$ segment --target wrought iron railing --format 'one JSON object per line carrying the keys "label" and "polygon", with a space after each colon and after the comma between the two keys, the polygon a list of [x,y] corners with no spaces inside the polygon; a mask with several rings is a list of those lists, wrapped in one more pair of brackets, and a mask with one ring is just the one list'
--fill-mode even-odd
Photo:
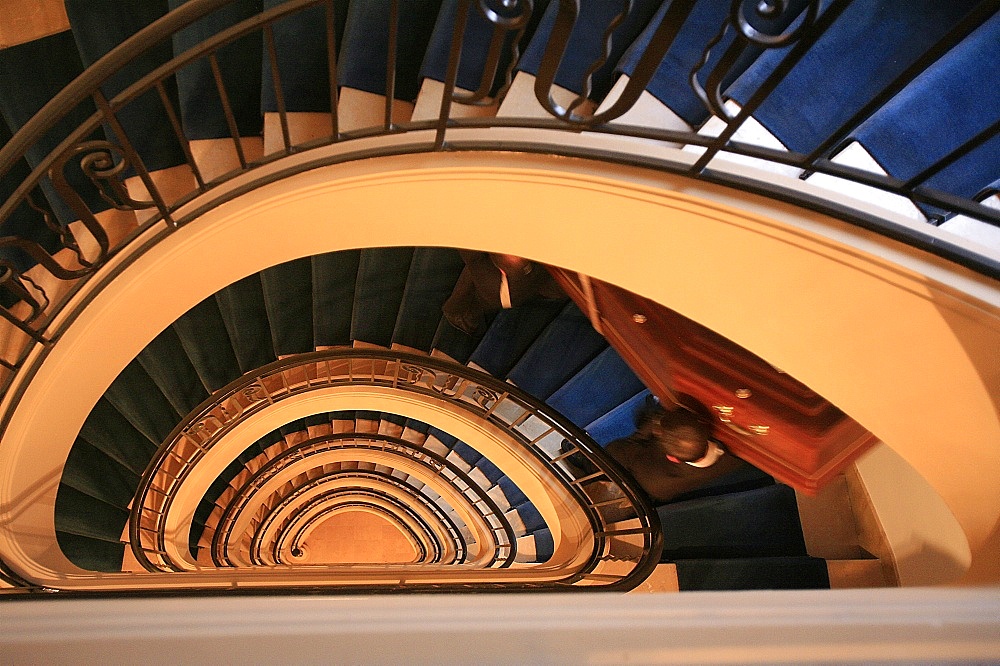
{"label": "wrought iron railing", "polygon": [[[204,458],[239,425],[279,403],[315,392],[343,387],[358,389],[375,387],[405,396],[443,402],[476,422],[501,430],[521,459],[533,461],[546,471],[545,483],[569,496],[589,522],[591,543],[580,546],[591,553],[584,563],[543,584],[510,583],[516,589],[543,589],[547,587],[593,587],[601,589],[629,589],[646,577],[658,563],[662,540],[655,512],[617,464],[594,442],[564,417],[518,388],[476,370],[447,361],[413,354],[365,349],[343,349],[309,353],[272,363],[218,391],[175,428],[148,466],[133,501],[129,527],[130,541],[137,560],[150,571],[178,571],[184,567],[171,559],[167,532],[173,500]],[[515,535],[495,500],[469,476],[440,454],[400,439],[374,435],[369,443],[364,435],[353,433],[339,437],[321,438],[296,445],[258,471],[221,519],[213,551],[218,562],[227,564],[224,545],[232,519],[260,487],[285,467],[313,455],[320,461],[325,453],[349,447],[357,450],[390,451],[426,466],[466,497],[492,531],[498,544],[494,555],[479,566],[496,571],[509,567],[516,553]],[[584,472],[569,460],[575,455],[583,456],[596,471]],[[491,579],[484,587],[495,588],[504,582]]]}
{"label": "wrought iron railing", "polygon": [[[203,208],[179,216],[180,207],[227,181],[294,153],[383,134],[400,135],[398,143],[325,154],[257,180],[248,187],[324,164],[383,155],[446,150],[519,150],[565,154],[648,167],[760,193],[832,214],[997,278],[1000,274],[1000,262],[923,232],[888,223],[874,215],[776,182],[751,179],[721,167],[718,157],[740,155],[863,184],[942,211],[939,219],[958,213],[1000,227],[1000,212],[979,202],[990,190],[968,199],[933,189],[925,184],[932,176],[990,140],[998,131],[996,124],[971,138],[915,177],[905,181],[837,163],[831,159],[852,129],[997,10],[993,3],[983,2],[819,147],[807,155],[739,142],[732,138],[847,7],[849,0],[834,0],[820,10],[821,0],[808,0],[800,17],[778,34],[763,34],[750,18],[760,15],[775,23],[776,16],[802,7],[802,3],[736,1],[717,38],[710,42],[700,65],[705,66],[723,33],[735,35],[703,82],[692,72],[691,85],[709,112],[725,124],[716,137],[689,131],[662,130],[613,122],[631,108],[647,85],[696,0],[674,0],[619,99],[599,113],[582,112],[583,94],[564,106],[554,101],[553,88],[579,9],[579,0],[556,0],[558,12],[535,83],[535,96],[551,118],[458,118],[452,113],[455,103],[483,103],[489,95],[501,99],[509,88],[520,37],[535,10],[533,1],[459,0],[439,116],[432,120],[408,123],[393,122],[399,23],[400,0],[392,0],[386,68],[385,108],[381,125],[345,133],[339,128],[335,12],[339,0],[293,0],[234,25],[170,60],[109,98],[102,93],[103,84],[141,54],[233,0],[192,0],[130,38],[92,66],[52,100],[0,150],[0,176],[17,163],[63,118],[82,103],[92,102],[97,111],[65,137],[0,206],[0,224],[23,205],[41,212],[46,225],[60,234],[63,252],[51,253],[34,241],[17,237],[0,238],[0,247],[24,251],[49,278],[72,285],[54,303],[34,275],[0,259],[0,286],[13,306],[0,309],[11,330],[0,390],[6,391],[23,367],[29,353],[37,346],[49,347],[76,315],[75,311],[52,325],[63,304],[116,253],[132,258],[152,245],[130,243],[150,229],[158,230],[158,239],[191,221]],[[330,135],[298,145],[292,142],[281,74],[277,67],[273,26],[281,19],[317,6],[324,6],[332,128]],[[228,95],[218,71],[218,50],[250,34],[260,34],[275,90],[282,148],[255,161],[245,155]],[[209,182],[202,176],[167,90],[179,71],[206,62],[211,68],[240,167]],[[118,117],[146,93],[157,94],[197,185],[176,201],[166,201]],[[460,130],[490,127],[516,127],[618,135],[704,148],[697,160],[652,157],[640,145],[612,150],[561,144],[542,131],[535,139],[499,146],[493,141],[455,133]],[[786,46],[788,54],[735,115],[726,110],[721,83],[734,64],[751,49],[772,49]],[[80,168],[106,203],[119,210],[152,212],[128,238],[113,246],[99,220],[65,178],[68,163]],[[494,34],[480,83],[472,93],[457,89],[466,15],[476,11],[494,24]],[[76,230],[59,225],[43,194],[43,186],[70,208],[82,225]],[[134,174],[148,190],[149,198],[136,201],[122,184],[126,174]],[[113,141],[89,138],[102,126],[109,127]],[[604,61],[594,61],[580,87],[590,90],[590,76]],[[611,29],[599,36],[606,58]],[[80,234],[90,237],[94,250],[83,250]],[[632,3],[622,2],[622,13],[611,25],[622,19]]]}
{"label": "wrought iron railing", "polygon": [[[509,566],[516,553],[515,536],[509,523],[493,499],[463,471],[443,456],[399,438],[386,435],[355,433],[344,433],[309,440],[291,447],[275,457],[255,473],[239,488],[237,496],[229,502],[214,533],[212,549],[213,559],[217,566],[232,566],[228,551],[232,529],[237,517],[251,502],[262,487],[276,475],[290,465],[315,460],[315,465],[321,465],[323,454],[333,451],[341,452],[351,450],[361,455],[368,451],[387,452],[400,455],[425,467],[431,475],[437,475],[462,494],[477,511],[494,536],[495,552],[487,566]],[[450,524],[449,529],[458,555],[456,562],[464,561],[466,548],[455,526]],[[426,506],[436,506],[414,488],[407,488],[409,495]],[[298,488],[297,492],[309,490],[323,482],[328,477],[321,477],[309,481]],[[295,500],[293,495],[281,499],[281,504],[286,505]],[[258,565],[263,563],[251,553],[251,561]],[[366,475],[351,469],[350,474],[361,476]],[[443,520],[442,524],[447,525],[451,521]]]}
{"label": "wrought iron railing", "polygon": [[[451,564],[464,562],[466,550],[457,525],[435,504],[422,495],[391,477],[387,477],[377,473],[352,470],[350,474],[354,483],[375,480],[379,483],[393,485],[405,493],[411,494],[425,508],[434,513],[438,523],[448,531],[454,552],[449,559],[445,559],[444,545],[434,539],[421,540],[420,535],[407,528],[411,541],[419,545],[417,556],[419,561]],[[279,536],[269,549],[269,561],[278,564],[283,562],[282,553],[288,552],[292,557],[301,557],[305,544],[301,531],[290,533],[287,528],[299,516],[288,516],[277,529]],[[369,495],[387,502],[419,524],[423,533],[428,536],[433,531],[431,526],[417,515],[412,506],[398,501],[389,494],[356,485],[343,491],[363,496]],[[368,506],[368,503],[352,500],[344,502],[335,502],[309,518],[310,524],[318,524],[330,513],[351,506]],[[252,549],[255,562],[265,562],[263,539],[255,538]],[[315,500],[317,504],[326,505],[337,493],[324,494]],[[317,482],[310,482],[310,487],[303,489],[307,492],[331,478],[325,477]]]}

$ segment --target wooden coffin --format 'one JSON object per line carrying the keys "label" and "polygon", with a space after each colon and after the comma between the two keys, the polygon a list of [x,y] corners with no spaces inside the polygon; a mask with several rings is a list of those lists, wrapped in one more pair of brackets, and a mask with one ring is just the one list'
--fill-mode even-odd
{"label": "wooden coffin", "polygon": [[603,334],[650,389],[668,404],[671,394],[689,394],[711,409],[716,417],[713,435],[733,453],[793,487],[812,494],[878,441],[870,432],[806,386],[730,340],[661,305],[599,280],[581,281],[576,274],[551,267],[554,277],[583,311],[597,321]]}

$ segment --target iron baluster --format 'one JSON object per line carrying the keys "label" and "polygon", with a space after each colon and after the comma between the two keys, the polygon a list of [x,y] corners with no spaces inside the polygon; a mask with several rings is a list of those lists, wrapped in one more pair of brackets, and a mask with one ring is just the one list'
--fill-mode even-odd
{"label": "iron baluster", "polygon": [[796,41],[789,54],[786,55],[775,69],[735,116],[729,120],[726,126],[716,139],[708,145],[705,152],[689,169],[689,173],[699,173],[705,170],[710,162],[726,145],[745,120],[749,118],[798,62],[811,48],[847,7],[850,0],[833,0],[826,9]]}
{"label": "iron baluster", "polygon": [[237,123],[230,100],[215,53],[213,51],[208,57],[216,88],[238,160],[243,171],[248,170],[248,164]]}
{"label": "iron baluster", "polygon": [[384,115],[384,131],[389,132],[393,129],[392,115],[395,99],[399,20],[399,0],[390,0],[389,26],[386,65],[386,89]]}
{"label": "iron baluster", "polygon": [[186,163],[194,176],[199,191],[203,192],[207,189],[203,177],[191,150],[190,142],[184,133],[180,120],[164,86],[162,80],[158,80],[155,85],[159,97],[170,122],[171,127],[178,142],[184,154]]}
{"label": "iron baluster", "polygon": [[286,153],[292,153],[292,148],[288,119],[285,102],[283,86],[278,65],[277,55],[272,25],[268,24],[264,28],[265,42],[271,74],[282,137],[283,145]]}
{"label": "iron baluster", "polygon": [[335,16],[335,0],[328,0],[325,5],[325,20],[327,51],[328,83],[332,129],[331,140],[335,142],[340,140],[338,106],[339,97],[337,75],[337,52],[338,46],[337,42]]}

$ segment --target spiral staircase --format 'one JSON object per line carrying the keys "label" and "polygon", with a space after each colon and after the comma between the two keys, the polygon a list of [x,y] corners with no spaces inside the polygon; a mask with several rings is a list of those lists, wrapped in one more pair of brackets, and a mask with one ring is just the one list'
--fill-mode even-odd
{"label": "spiral staircase", "polygon": [[[997,501],[991,488],[957,489],[969,467],[979,480],[997,466],[995,409],[973,426],[961,469],[941,472],[933,462],[949,420],[996,403],[996,321],[998,130],[995,108],[972,101],[997,75],[987,64],[999,54],[1000,16],[995,2],[809,2],[769,3],[689,2],[236,1],[101,3],[66,1],[69,29],[0,50],[3,128],[4,401],[3,580],[14,591],[291,589],[432,591],[632,589],[663,562],[674,568],[680,591],[830,587],[833,557],[815,556],[794,485],[764,440],[751,464],[655,507],[601,447],[634,431],[637,411],[670,386],[587,294],[592,279],[619,285],[714,328],[819,390],[907,457],[949,504]],[[964,406],[934,406],[928,449],[906,450],[913,426],[887,417],[881,383],[853,391],[829,371],[844,355],[821,359],[797,342],[803,309],[762,325],[752,310],[785,297],[790,275],[808,281],[809,264],[779,269],[786,257],[762,251],[761,292],[780,279],[786,286],[762,300],[742,286],[723,288],[746,264],[733,258],[754,246],[686,230],[685,218],[743,208],[787,224],[781,231],[754,228],[749,235],[813,236],[912,272],[943,309],[973,322],[945,346],[936,320],[895,366],[925,349],[961,349],[974,361],[943,384]],[[582,292],[502,309],[475,335],[457,330],[441,314],[465,267],[456,246],[516,254],[578,273]],[[629,226],[627,199],[648,201],[659,188],[680,194],[656,214],[676,216],[676,238]],[[361,523],[394,535],[398,557],[338,556],[336,544]],[[854,327],[850,285],[827,284],[810,295]],[[567,173],[577,181],[573,211],[545,198]],[[840,549],[872,571],[892,566],[849,542]],[[889,57],[880,67],[865,65],[861,46],[875,37]],[[978,518],[962,518],[963,537],[990,548]],[[841,69],[824,79],[858,84],[826,89],[815,75],[833,62]],[[614,187],[616,193],[586,221],[581,210]],[[942,88],[960,115],[927,103]],[[620,213],[626,238],[601,244]],[[581,472],[570,454],[585,456],[598,472]],[[942,367],[922,379],[925,387],[952,371]],[[839,472],[860,452],[838,458]],[[716,242],[719,256],[696,250]]]}

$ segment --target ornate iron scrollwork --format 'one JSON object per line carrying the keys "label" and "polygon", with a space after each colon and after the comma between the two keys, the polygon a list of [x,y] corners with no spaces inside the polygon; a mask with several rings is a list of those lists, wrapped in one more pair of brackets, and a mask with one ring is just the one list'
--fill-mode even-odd
{"label": "ornate iron scrollwork", "polygon": [[[26,317],[19,320],[27,325],[36,320],[49,305],[49,299],[44,289],[29,277],[19,272],[6,262],[0,261],[0,286],[19,301],[23,302],[29,306],[32,312]],[[31,286],[30,290],[27,285]]]}
{"label": "ornate iron scrollwork", "polygon": [[123,149],[108,141],[102,140],[90,140],[75,145],[54,160],[48,171],[48,175],[57,194],[69,207],[93,237],[99,248],[98,257],[87,261],[78,250],[77,254],[83,265],[91,267],[103,262],[110,250],[110,242],[106,232],[77,190],[67,179],[66,171],[71,161],[79,159],[78,166],[84,176],[92,183],[100,197],[112,208],[123,211],[134,211],[156,207],[155,201],[138,201],[130,196],[122,178],[130,165]]}
{"label": "ornate iron scrollwork", "polygon": [[[502,97],[512,82],[513,69],[519,57],[519,44],[521,36],[531,17],[533,10],[533,0],[476,0],[476,5],[480,14],[494,26],[485,64],[477,89],[470,93],[453,93],[452,98],[455,102],[470,105],[484,105],[490,103],[491,92],[496,81],[506,43],[509,50],[509,57],[503,80],[498,96]],[[466,27],[459,22],[467,12],[464,7],[458,12],[453,39],[461,39]]]}
{"label": "ornate iron scrollwork", "polygon": [[[708,45],[699,64],[691,71],[689,79],[691,87],[710,112],[723,119],[732,120],[734,116],[726,110],[722,96],[723,83],[727,75],[747,48],[755,47],[767,49],[782,48],[797,40],[815,23],[820,7],[820,0],[809,0],[805,8],[799,3],[788,0],[733,0],[728,21],[722,25],[719,32]],[[718,62],[709,73],[703,87],[698,78],[698,73],[710,59],[712,50],[723,40],[727,32],[735,26],[736,36]]]}
{"label": "ornate iron scrollwork", "polygon": [[90,140],[76,145],[53,163],[49,174],[57,191],[82,219],[89,210],[66,180],[65,171],[67,164],[75,157],[80,156],[79,165],[82,172],[91,182],[97,190],[100,197],[116,210],[133,211],[155,207],[155,202],[134,200],[129,194],[123,182],[123,176],[130,166],[124,150],[111,142],[103,140]]}
{"label": "ornate iron scrollwork", "polygon": [[411,364],[399,364],[399,370],[398,381],[404,384],[412,385],[418,383],[426,371],[423,367]]}
{"label": "ornate iron scrollwork", "polygon": [[589,95],[592,74],[603,66],[610,52],[612,33],[626,17],[631,8],[631,0],[622,0],[625,8],[609,24],[603,36],[603,57],[591,64],[586,73],[582,85],[583,92],[565,108],[556,103],[551,94],[559,66],[565,54],[571,33],[579,12],[579,0],[560,0],[559,8],[554,26],[535,83],[535,96],[549,114],[568,123],[584,127],[609,122],[623,115],[635,104],[653,77],[663,58],[669,49],[696,0],[673,0],[662,18],[646,50],[642,55],[629,81],[616,101],[603,112],[587,116],[573,113]]}
{"label": "ornate iron scrollwork", "polygon": [[[466,382],[463,378],[453,374],[435,373],[435,380],[432,386],[433,390],[443,397],[450,398],[454,398],[460,394],[464,388]],[[439,378],[444,378],[442,383],[437,382]]]}
{"label": "ornate iron scrollwork", "polygon": [[[750,43],[768,48],[778,48],[786,46],[797,39],[809,28],[813,25],[818,14],[820,4],[819,0],[813,0],[808,3],[801,21],[794,20],[801,9],[788,0],[734,0],[731,12],[731,20],[745,40]],[[761,27],[760,22],[765,22],[771,25],[780,26],[778,34],[771,34]],[[748,12],[747,6],[753,4],[753,9]],[[755,24],[754,17],[759,21]]]}
{"label": "ornate iron scrollwork", "polygon": [[247,388],[242,391],[242,395],[251,402],[256,402],[264,400],[265,396],[260,394],[264,393],[264,388],[258,384]]}
{"label": "ornate iron scrollwork", "polygon": [[481,386],[476,388],[474,395],[474,401],[485,410],[489,410],[497,401],[499,398],[499,394],[492,390]]}
{"label": "ornate iron scrollwork", "polygon": [[586,100],[590,93],[592,75],[605,64],[610,52],[612,32],[625,20],[631,8],[631,0],[621,0],[622,11],[613,18],[601,38],[602,42],[601,56],[588,67],[580,84],[582,91],[565,109],[552,98],[551,92],[560,66],[567,53],[569,41],[580,12],[580,0],[559,0],[559,5],[555,20],[535,83],[535,93],[538,100],[550,115],[568,122],[582,124],[591,124],[593,119],[574,114],[574,110]]}

